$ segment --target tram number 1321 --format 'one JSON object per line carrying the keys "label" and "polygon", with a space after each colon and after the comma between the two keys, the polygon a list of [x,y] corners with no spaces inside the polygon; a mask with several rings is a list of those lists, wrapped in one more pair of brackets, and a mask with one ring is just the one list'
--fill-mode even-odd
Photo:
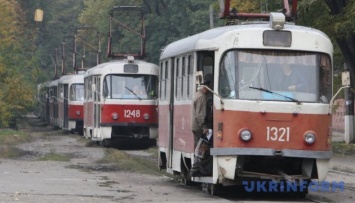
{"label": "tram number 1321", "polygon": [[278,127],[269,127],[269,126],[266,128],[267,132],[267,141],[272,141],[287,142],[289,141],[290,133],[290,128],[288,127],[284,128],[286,127],[276,128]]}
{"label": "tram number 1321", "polygon": [[124,110],[124,117],[127,118],[133,118],[131,117],[135,118],[139,118],[140,116],[140,110]]}

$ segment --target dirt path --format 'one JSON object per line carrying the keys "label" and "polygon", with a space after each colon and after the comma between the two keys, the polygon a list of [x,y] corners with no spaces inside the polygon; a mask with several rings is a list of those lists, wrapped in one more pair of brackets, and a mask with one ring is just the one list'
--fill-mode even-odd
{"label": "dirt path", "polygon": [[[32,118],[31,123],[26,130],[31,132],[35,139],[33,142],[25,143],[18,146],[22,151],[23,156],[13,159],[0,159],[0,202],[34,202],[38,203],[45,202],[152,202],[184,202],[188,201],[197,202],[221,202],[226,201],[217,197],[213,197],[195,190],[191,190],[178,184],[169,178],[160,174],[150,175],[123,171],[111,164],[100,164],[96,162],[105,156],[105,148],[93,145],[88,146],[88,142],[78,135],[66,134],[59,130],[54,130],[51,126],[44,127],[40,120]],[[60,157],[69,157],[70,161],[53,161]]]}
{"label": "dirt path", "polygon": [[[214,202],[295,202],[352,202],[355,197],[355,190],[347,189],[343,192],[327,193],[311,192],[307,199],[298,199],[291,196],[281,197],[279,195],[257,196],[249,194],[244,194],[231,190],[229,195],[213,196],[202,193],[198,186],[186,187],[159,172],[149,174],[133,172],[111,163],[97,162],[105,157],[106,149],[91,143],[78,135],[67,134],[48,126],[43,125],[41,121],[35,118],[30,118],[28,124],[21,129],[31,133],[35,140],[31,142],[21,144],[17,146],[22,152],[22,156],[12,159],[0,159],[0,202],[34,202],[39,203],[52,202],[124,202]],[[335,171],[328,175],[327,181],[345,181],[348,187],[355,187],[355,176],[351,174],[342,174]],[[355,159],[351,157],[336,157],[332,162],[332,167],[351,167],[355,172]],[[125,152],[134,156],[144,157],[154,161],[154,157],[149,150],[129,150]]]}

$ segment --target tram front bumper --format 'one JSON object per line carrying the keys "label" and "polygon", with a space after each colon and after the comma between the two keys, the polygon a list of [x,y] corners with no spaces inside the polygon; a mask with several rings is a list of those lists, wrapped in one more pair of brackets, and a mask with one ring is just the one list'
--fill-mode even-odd
{"label": "tram front bumper", "polygon": [[332,151],[325,151],[303,150],[298,150],[288,149],[278,150],[266,148],[211,148],[210,150],[210,154],[213,155],[220,156],[237,155],[237,156],[241,155],[260,156],[273,156],[292,157],[305,158],[326,159],[330,159],[332,156]]}

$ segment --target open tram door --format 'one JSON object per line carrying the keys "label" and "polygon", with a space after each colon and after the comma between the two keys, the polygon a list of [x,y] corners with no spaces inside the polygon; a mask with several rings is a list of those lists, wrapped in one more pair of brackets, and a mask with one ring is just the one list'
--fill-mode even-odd
{"label": "open tram door", "polygon": [[[209,88],[213,91],[214,91],[214,51],[199,51],[197,57],[197,66],[196,70],[197,70],[195,75],[196,79],[196,84],[200,84],[203,82],[209,82],[208,88]],[[213,92],[209,91],[207,94],[207,111],[206,120],[208,127],[212,129],[213,127]],[[200,81],[197,81],[198,77]]]}

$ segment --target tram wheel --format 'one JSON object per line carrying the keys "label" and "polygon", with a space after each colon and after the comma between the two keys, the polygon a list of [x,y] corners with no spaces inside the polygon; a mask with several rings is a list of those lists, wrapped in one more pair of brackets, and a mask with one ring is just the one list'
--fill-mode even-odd
{"label": "tram wheel", "polygon": [[110,147],[111,145],[111,140],[109,139],[104,139],[101,141],[99,141],[100,146],[105,147]]}
{"label": "tram wheel", "polygon": [[191,181],[186,178],[187,177],[182,177],[182,181],[181,179],[183,185],[186,186],[187,186],[191,185]]}
{"label": "tram wheel", "polygon": [[305,198],[308,194],[308,188],[304,189],[304,191],[299,191],[295,193],[296,196],[301,198]]}
{"label": "tram wheel", "polygon": [[211,194],[212,196],[220,194],[220,186],[217,184],[206,183],[202,183],[202,191],[207,194]]}

